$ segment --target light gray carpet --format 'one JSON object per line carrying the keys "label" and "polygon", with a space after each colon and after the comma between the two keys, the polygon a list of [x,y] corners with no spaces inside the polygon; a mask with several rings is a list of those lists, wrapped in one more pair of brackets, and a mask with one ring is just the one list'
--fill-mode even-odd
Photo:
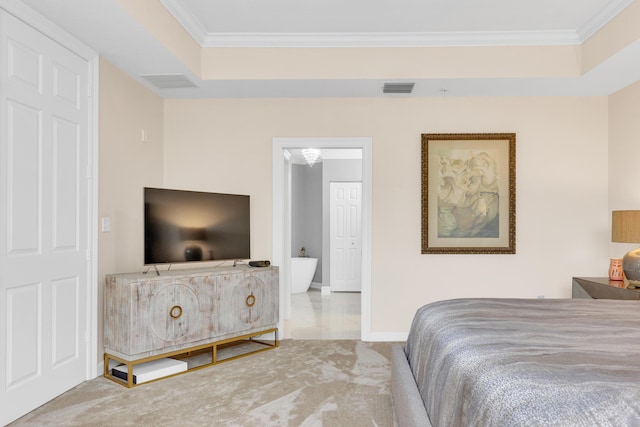
{"label": "light gray carpet", "polygon": [[285,340],[275,349],[129,389],[101,377],[84,383],[14,422],[12,426],[244,426],[394,426],[390,387],[390,365],[391,343],[369,343],[353,340]]}

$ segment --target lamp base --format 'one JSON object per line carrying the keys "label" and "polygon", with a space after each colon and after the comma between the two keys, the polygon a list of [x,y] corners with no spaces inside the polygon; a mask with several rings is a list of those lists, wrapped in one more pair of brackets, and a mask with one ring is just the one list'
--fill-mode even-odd
{"label": "lamp base", "polygon": [[187,261],[201,261],[203,258],[202,248],[200,246],[196,245],[193,245],[186,247],[184,253],[186,262]]}
{"label": "lamp base", "polygon": [[640,248],[630,251],[624,255],[622,263],[622,267],[626,278],[630,284],[636,287],[640,287]]}

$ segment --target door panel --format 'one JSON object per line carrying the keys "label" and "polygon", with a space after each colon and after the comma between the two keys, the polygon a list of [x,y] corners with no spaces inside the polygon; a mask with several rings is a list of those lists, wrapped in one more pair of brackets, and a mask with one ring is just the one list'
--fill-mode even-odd
{"label": "door panel", "polygon": [[225,310],[219,310],[217,314],[220,336],[236,331],[247,331],[275,323],[278,319],[277,280],[278,275],[275,269],[271,268],[266,270],[247,273],[223,274],[216,276],[218,292],[218,301],[224,301],[229,308]]}
{"label": "door panel", "polygon": [[79,307],[80,300],[79,278],[76,276],[52,281],[52,300],[53,314],[52,318],[53,322],[52,327],[52,366],[55,367],[68,362],[72,362],[78,358],[80,343],[77,338],[80,324],[79,314],[79,310],[68,310],[67,307]]}
{"label": "door panel", "polygon": [[330,183],[330,285],[332,291],[361,291],[361,255],[362,251],[361,224],[361,182],[349,182],[347,183]]}
{"label": "door panel", "polygon": [[80,109],[81,90],[80,88],[81,78],[78,72],[72,69],[70,69],[54,61],[52,68],[53,74],[53,95],[54,99],[69,106],[74,109]]}
{"label": "door panel", "polygon": [[43,80],[42,73],[42,54],[13,39],[10,35],[7,39],[7,64],[8,73],[7,75],[9,84],[21,84],[34,90],[41,93]]}
{"label": "door panel", "polygon": [[39,170],[41,153],[40,137],[42,130],[41,109],[30,107],[9,99],[7,105],[7,182],[6,186],[7,198],[7,211],[8,255],[13,256],[20,254],[37,254],[40,250],[40,230],[39,211],[41,190],[40,185],[41,179]]}
{"label": "door panel", "polygon": [[90,167],[89,151],[88,63],[81,58],[4,11],[0,10],[0,96],[0,169],[7,172],[0,175],[0,325],[0,425],[6,424],[85,380],[88,360],[86,340],[88,336],[87,301],[89,282],[89,181],[86,174]]}
{"label": "door panel", "polygon": [[7,374],[6,383],[8,390],[14,389],[38,376],[40,372],[40,353],[42,333],[38,304],[41,298],[41,283],[33,283],[7,289],[6,315],[7,325],[7,353],[6,370]]}
{"label": "door panel", "polygon": [[53,117],[53,162],[54,168],[53,173],[54,177],[53,186],[53,219],[54,225],[53,246],[54,250],[78,250],[78,244],[79,208],[78,204],[80,183],[79,168],[80,142],[79,125],[57,117]]}

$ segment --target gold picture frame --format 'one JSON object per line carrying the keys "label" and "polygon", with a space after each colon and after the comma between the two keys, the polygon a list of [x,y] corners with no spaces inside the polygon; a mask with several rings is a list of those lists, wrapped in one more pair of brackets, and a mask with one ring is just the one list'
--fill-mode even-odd
{"label": "gold picture frame", "polygon": [[422,134],[422,170],[422,254],[516,254],[515,240],[516,188],[515,176],[515,133],[476,133],[472,134]]}

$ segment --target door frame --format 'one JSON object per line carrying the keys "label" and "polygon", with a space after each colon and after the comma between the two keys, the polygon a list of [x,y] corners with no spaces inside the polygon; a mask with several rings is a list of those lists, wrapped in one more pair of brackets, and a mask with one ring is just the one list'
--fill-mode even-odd
{"label": "door frame", "polygon": [[290,318],[291,313],[290,282],[291,226],[291,164],[287,149],[295,149],[312,147],[322,149],[337,148],[348,149],[362,149],[362,258],[361,323],[361,340],[366,341],[371,340],[371,249],[372,175],[372,137],[334,137],[322,138],[306,137],[304,138],[273,138],[272,155],[272,207],[273,211],[272,242],[272,256],[274,265],[280,266],[279,307],[279,329],[284,331],[284,320]]}
{"label": "door frame", "polygon": [[85,380],[96,378],[100,374],[99,366],[101,356],[98,351],[98,220],[97,216],[98,208],[98,175],[99,95],[99,54],[23,3],[10,0],[0,0],[0,8],[12,15],[74,53],[87,62],[88,67],[87,76],[89,99],[88,103],[89,113],[87,135],[89,164],[86,173],[86,178],[89,182],[88,187],[87,225],[89,229],[87,246],[89,250],[87,254],[87,295],[86,299],[87,311],[86,320],[88,333],[85,340],[87,359],[85,374]]}

